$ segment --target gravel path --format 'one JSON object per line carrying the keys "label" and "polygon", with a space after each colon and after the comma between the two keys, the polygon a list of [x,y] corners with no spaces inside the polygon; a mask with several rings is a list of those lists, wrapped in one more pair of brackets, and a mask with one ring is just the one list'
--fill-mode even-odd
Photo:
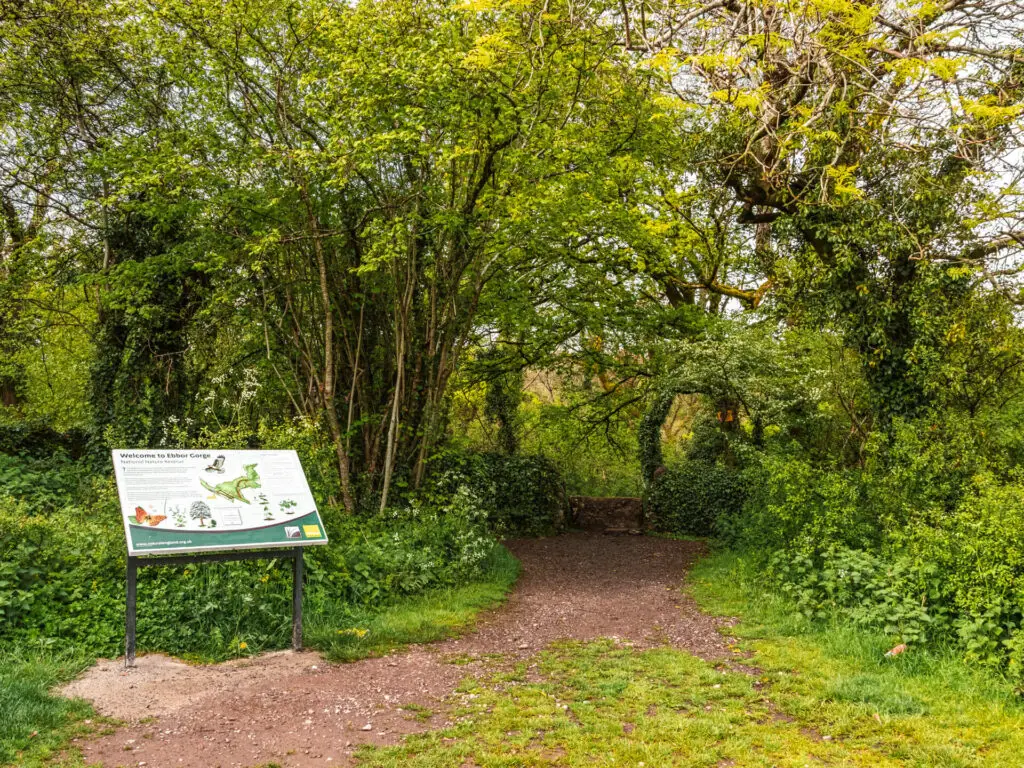
{"label": "gravel path", "polygon": [[679,590],[686,570],[703,552],[701,544],[643,537],[575,533],[545,539],[510,541],[508,547],[523,563],[523,574],[507,605],[481,618],[472,634],[380,658],[339,665],[327,663],[316,654],[284,652],[199,668],[156,655],[140,656],[137,669],[126,672],[119,661],[100,662],[63,692],[91,700],[100,712],[129,722],[111,735],[78,742],[87,763],[105,766],[146,766],[154,768],[253,766],[273,762],[292,768],[351,765],[351,754],[362,744],[394,744],[405,734],[445,726],[445,702],[461,679],[485,662],[461,663],[487,654],[526,657],[559,639],[590,640],[607,636],[637,648],[671,645],[708,659],[726,656],[725,640],[718,630],[721,622],[701,613]]}

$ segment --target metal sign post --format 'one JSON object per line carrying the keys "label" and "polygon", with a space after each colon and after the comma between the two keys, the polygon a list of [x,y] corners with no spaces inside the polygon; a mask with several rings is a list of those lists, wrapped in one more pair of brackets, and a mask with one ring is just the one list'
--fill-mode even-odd
{"label": "metal sign post", "polygon": [[304,568],[303,549],[298,547],[288,549],[251,551],[156,557],[129,556],[127,561],[126,616],[126,668],[135,667],[136,650],[137,586],[138,571],[139,567],[180,565],[207,562],[217,562],[236,561],[246,559],[291,559],[293,563],[292,616],[292,648],[297,651],[302,649],[302,603]]}

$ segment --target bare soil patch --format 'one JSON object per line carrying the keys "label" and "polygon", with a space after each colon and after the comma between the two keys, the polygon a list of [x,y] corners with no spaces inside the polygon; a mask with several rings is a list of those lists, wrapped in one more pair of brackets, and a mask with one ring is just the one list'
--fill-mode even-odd
{"label": "bare soil patch", "polygon": [[63,691],[92,701],[99,712],[128,722],[113,734],[79,742],[87,763],[105,766],[148,766],[152,768],[253,766],[274,762],[290,767],[351,765],[351,755],[360,744],[394,744],[406,734],[445,725],[447,704],[460,680],[478,670],[493,653],[509,658],[529,657],[556,640],[591,640],[608,636],[638,649],[670,645],[710,660],[728,656],[726,641],[718,631],[721,621],[703,614],[679,591],[687,569],[703,552],[702,544],[636,536],[610,536],[574,533],[545,539],[506,542],[523,564],[523,575],[506,605],[481,618],[472,634],[383,657],[346,664],[330,664],[314,653],[281,652],[217,665],[191,666],[160,655],[140,656],[136,670],[124,671],[122,662],[102,661]]}

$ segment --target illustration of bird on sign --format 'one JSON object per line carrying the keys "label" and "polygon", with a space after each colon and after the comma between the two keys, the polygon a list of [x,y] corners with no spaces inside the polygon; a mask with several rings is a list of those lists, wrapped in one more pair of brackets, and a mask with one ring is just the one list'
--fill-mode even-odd
{"label": "illustration of bird on sign", "polygon": [[224,473],[225,456],[219,455],[210,466],[206,467],[205,471],[209,472]]}

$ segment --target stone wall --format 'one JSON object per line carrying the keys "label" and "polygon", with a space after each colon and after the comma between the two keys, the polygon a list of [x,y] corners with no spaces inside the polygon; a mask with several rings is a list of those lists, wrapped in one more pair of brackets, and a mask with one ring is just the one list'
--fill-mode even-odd
{"label": "stone wall", "polygon": [[643,527],[643,508],[641,499],[633,497],[601,497],[575,496],[569,498],[570,513],[571,517],[569,522],[572,527],[590,531],[607,532],[640,532]]}

